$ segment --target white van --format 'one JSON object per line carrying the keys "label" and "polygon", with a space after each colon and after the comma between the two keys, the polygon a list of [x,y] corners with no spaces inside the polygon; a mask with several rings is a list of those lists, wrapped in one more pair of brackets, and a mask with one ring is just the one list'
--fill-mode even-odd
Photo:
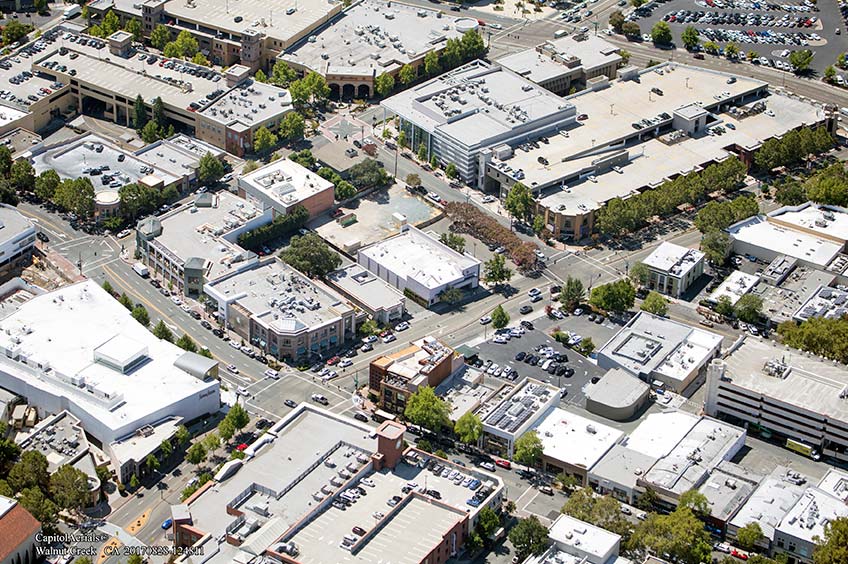
{"label": "white van", "polygon": [[237,394],[242,396],[249,397],[250,393],[245,387],[239,386],[237,389]]}

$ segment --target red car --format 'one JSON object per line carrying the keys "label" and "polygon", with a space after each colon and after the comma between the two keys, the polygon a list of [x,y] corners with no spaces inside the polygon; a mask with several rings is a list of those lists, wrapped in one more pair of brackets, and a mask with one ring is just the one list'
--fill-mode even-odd
{"label": "red car", "polygon": [[334,211],[331,215],[333,218],[337,218],[343,215],[344,215],[344,211],[340,209],[338,209]]}
{"label": "red car", "polygon": [[738,550],[734,548],[731,552],[731,556],[738,558],[744,561],[748,560],[749,556],[745,553]]}
{"label": "red car", "polygon": [[327,360],[326,364],[329,365],[334,365],[336,364],[340,361],[340,357],[336,356],[335,356]]}
{"label": "red car", "polygon": [[511,469],[511,465],[510,461],[502,459],[496,459],[495,464],[498,466],[508,470]]}
{"label": "red car", "polygon": [[249,446],[245,443],[240,443],[236,448],[236,450],[241,451],[243,451]]}

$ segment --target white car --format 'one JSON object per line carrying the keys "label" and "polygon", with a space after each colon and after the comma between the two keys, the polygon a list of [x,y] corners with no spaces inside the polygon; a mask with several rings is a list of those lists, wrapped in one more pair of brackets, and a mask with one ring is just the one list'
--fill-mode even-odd
{"label": "white car", "polygon": [[409,323],[404,321],[400,323],[395,326],[395,331],[403,331],[407,330],[410,326]]}
{"label": "white car", "polygon": [[489,375],[493,375],[495,371],[500,367],[497,363],[493,363],[485,372]]}
{"label": "white car", "polygon": [[537,288],[534,287],[528,291],[528,296],[533,297],[533,296],[541,294],[541,291]]}
{"label": "white car", "polygon": [[563,319],[564,317],[563,313],[558,309],[553,309],[552,311],[551,309],[551,314],[554,318],[559,319]]}
{"label": "white car", "polygon": [[533,251],[535,252],[534,253],[538,259],[544,261],[547,257],[541,250],[537,249]]}
{"label": "white car", "polygon": [[384,338],[383,336],[382,342],[384,343],[388,343],[392,342],[396,340],[396,338],[394,334],[389,333]]}
{"label": "white car", "polygon": [[436,193],[435,192],[431,192],[427,194],[428,198],[438,203],[441,201],[441,197]]}
{"label": "white car", "polygon": [[373,343],[377,341],[377,337],[374,335],[370,335],[362,339],[363,344],[364,343]]}
{"label": "white car", "polygon": [[264,373],[265,376],[272,379],[279,379],[279,372],[275,370],[271,369],[267,369]]}
{"label": "white car", "polygon": [[491,462],[487,461],[483,461],[478,465],[482,468],[491,472],[493,472],[496,470],[495,465]]}
{"label": "white car", "polygon": [[[363,478],[360,482],[361,484],[372,488],[376,486],[376,484],[371,479],[367,478]],[[375,516],[375,518],[379,518],[376,515]]]}
{"label": "white car", "polygon": [[353,361],[349,359],[344,359],[339,362],[338,366],[341,368],[345,368],[352,365]]}
{"label": "white car", "polygon": [[724,542],[720,543],[718,543],[713,546],[714,550],[727,554],[731,553],[732,547],[728,543]]}
{"label": "white car", "polygon": [[229,371],[234,374],[239,374],[239,370],[235,365],[231,364],[227,366],[228,371]]}
{"label": "white car", "polygon": [[192,309],[190,305],[186,303],[183,303],[180,307],[184,312],[189,313],[193,310]]}
{"label": "white car", "polygon": [[124,238],[128,236],[132,233],[132,231],[128,229],[124,229],[117,234],[117,238],[122,239],[120,238]]}
{"label": "white car", "polygon": [[495,197],[491,195],[488,195],[484,197],[483,196],[482,203],[484,203],[484,204],[493,202],[497,199]]}
{"label": "white car", "polygon": [[493,343],[498,344],[506,344],[509,340],[503,336],[499,335],[493,339]]}
{"label": "white car", "polygon": [[178,306],[182,304],[182,300],[178,297],[180,296],[172,296],[171,300],[174,304]]}
{"label": "white car", "polygon": [[481,325],[484,325],[490,323],[492,320],[491,316],[487,315],[482,317],[481,317],[479,321]]}
{"label": "white car", "polygon": [[488,26],[489,27],[496,30],[502,30],[503,28],[504,27],[500,24],[496,23],[492,23],[488,24]]}
{"label": "white car", "polygon": [[234,340],[227,341],[231,347],[235,349],[240,349],[240,347],[239,343]]}
{"label": "white car", "polygon": [[321,378],[323,379],[322,380],[326,382],[335,378],[338,376],[338,373],[334,371],[331,371]]}

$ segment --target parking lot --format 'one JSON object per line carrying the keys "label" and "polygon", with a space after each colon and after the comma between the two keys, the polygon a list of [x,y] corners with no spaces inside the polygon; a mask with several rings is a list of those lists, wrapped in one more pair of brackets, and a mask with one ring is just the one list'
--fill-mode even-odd
{"label": "parking lot", "polygon": [[845,25],[839,8],[833,0],[826,0],[815,4],[799,0],[789,3],[777,3],[753,0],[654,0],[628,14],[628,19],[640,25],[644,40],[648,40],[651,29],[659,20],[669,23],[676,46],[683,47],[681,35],[688,25],[695,27],[700,33],[701,45],[711,40],[722,48],[731,42],[738,46],[742,60],[752,51],[757,55],[753,63],[767,65],[789,72],[793,70],[788,62],[789,55],[793,50],[810,49],[816,53],[811,67],[819,71],[834,63],[838,55],[845,50],[843,35]]}

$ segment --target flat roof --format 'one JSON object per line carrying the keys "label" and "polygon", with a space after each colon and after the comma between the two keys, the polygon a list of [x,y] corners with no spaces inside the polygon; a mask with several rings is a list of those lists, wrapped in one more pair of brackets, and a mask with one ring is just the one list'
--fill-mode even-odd
{"label": "flat roof", "polygon": [[624,437],[621,431],[560,408],[555,408],[535,428],[543,444],[545,457],[589,470],[616,444]]}
{"label": "flat roof", "polygon": [[34,235],[34,223],[28,218],[18,211],[15,207],[5,204],[0,204],[0,245],[4,245],[11,242],[19,240],[23,240],[30,235]]}
{"label": "flat roof", "polygon": [[787,255],[823,268],[830,264],[842,250],[844,245],[815,235],[782,226],[768,220],[766,216],[761,215],[752,217],[728,227],[726,231],[730,234],[733,239],[757,247],[764,248],[776,253]]}
{"label": "flat roof", "polygon": [[820,236],[844,243],[848,240],[848,211],[843,207],[822,205],[811,202],[807,202],[797,206],[785,206],[768,213],[769,220],[790,225],[802,230],[814,232]]}
{"label": "flat roof", "polygon": [[650,386],[624,369],[614,368],[607,371],[596,384],[588,386],[585,394],[587,398],[611,407],[626,407],[631,406],[647,393]]}
{"label": "flat roof", "polygon": [[237,3],[231,4],[224,0],[198,0],[188,3],[183,0],[168,0],[165,5],[165,13],[182,21],[198,23],[206,28],[221,29],[238,36],[249,33],[262,33],[273,39],[287,43],[292,40],[304,30],[315,26],[328,19],[330,15],[341,10],[341,3],[329,0],[306,2],[294,0],[241,0]]}
{"label": "flat roof", "polygon": [[779,532],[805,541],[812,544],[816,544],[816,539],[824,538],[825,525],[835,519],[848,517],[848,507],[843,501],[816,487],[808,487],[777,525],[775,529]]}
{"label": "flat roof", "polygon": [[258,196],[267,202],[275,203],[283,209],[287,209],[312,196],[324,191],[333,189],[333,183],[288,158],[281,158],[239,177],[238,181],[239,187],[244,189],[250,196]]}
{"label": "flat roof", "polygon": [[584,553],[596,558],[605,558],[617,551],[621,536],[565,514],[560,514],[551,526],[548,533],[548,537],[563,550]]}
{"label": "flat roof", "polygon": [[644,476],[644,481],[677,496],[701,485],[713,469],[721,462],[732,458],[744,444],[746,434],[745,430],[711,418],[701,417],[697,423],[667,455],[661,457]]}
{"label": "flat roof", "polygon": [[[8,351],[0,360],[2,372],[12,375],[30,387],[40,389],[53,396],[64,397],[71,405],[68,409],[86,424],[93,420],[115,432],[130,427],[133,432],[145,418],[157,413],[173,411],[175,405],[192,399],[218,395],[218,381],[205,382],[176,368],[173,364],[186,352],[171,343],[158,339],[145,327],[136,322],[127,310],[93,280],[85,280],[30,299],[0,323],[0,347]],[[95,351],[100,345],[117,336],[126,337],[146,346],[146,360],[125,373],[95,360]],[[29,367],[39,363],[46,367],[42,376],[36,378]],[[87,427],[87,431],[103,440],[97,428]],[[28,360],[28,367],[11,357]]]}
{"label": "flat roof", "polygon": [[848,473],[838,468],[828,468],[827,472],[818,484],[819,488],[836,497],[848,503]]}
{"label": "flat roof", "polygon": [[182,177],[191,175],[199,166],[200,159],[208,153],[219,158],[224,155],[224,151],[197,139],[184,134],[178,134],[170,138],[161,140],[148,145],[134,153],[138,157],[156,167]]}
{"label": "flat roof", "polygon": [[655,372],[679,381],[684,381],[694,368],[704,363],[722,343],[722,336],[672,320],[641,311],[635,316],[599,350],[598,355],[602,355],[632,374],[648,376]]}
{"label": "flat roof", "polygon": [[705,254],[699,250],[687,248],[670,242],[664,241],[647,257],[643,260],[643,264],[651,268],[667,273],[672,276],[680,278],[684,276],[705,258]]}
{"label": "flat roof", "polygon": [[813,318],[840,319],[848,314],[848,290],[837,288],[833,288],[826,286],[819,286],[801,306],[797,311],[793,317],[799,321],[803,321]]}
{"label": "flat roof", "polygon": [[352,309],[342,297],[318,280],[311,280],[283,262],[274,259],[207,284],[207,288],[222,300],[235,302],[249,313],[256,321],[274,330],[290,333],[314,330],[338,320]]}
{"label": "flat roof", "polygon": [[636,488],[638,479],[657,461],[658,457],[643,453],[626,446],[626,442],[614,445],[591,469],[591,475],[597,478],[601,485],[612,489],[613,485],[618,484],[632,489]]}
{"label": "flat roof", "polygon": [[500,58],[496,62],[506,68],[538,84],[579,70],[589,74],[595,70],[620,61],[619,49],[600,37],[589,34],[577,34],[547,41],[541,45]]}
{"label": "flat roof", "polygon": [[406,385],[420,375],[429,373],[433,368],[450,359],[454,353],[453,349],[432,336],[426,336],[420,339],[411,342],[409,346],[395,353],[377,359],[388,372],[388,379],[391,383],[394,378],[400,378],[404,382],[392,382],[401,385]]}
{"label": "flat roof", "polygon": [[[760,284],[751,291],[763,298],[763,309],[772,320],[778,323],[792,319],[795,314],[808,298],[821,286],[829,287],[836,281],[836,276],[833,272],[820,270],[812,266],[799,265],[776,286],[765,284]],[[791,263],[796,263],[795,259],[786,259]],[[772,262],[780,260],[783,254]],[[760,276],[765,277],[766,272]]]}
{"label": "flat roof", "polygon": [[250,223],[258,221],[262,213],[248,202],[225,191],[221,191],[211,195],[213,203],[212,207],[198,207],[193,204],[188,204],[170,212],[160,218],[162,233],[152,241],[173,254],[185,263],[196,257],[205,261],[204,269],[207,280],[214,280],[236,269],[253,254],[226,240],[223,236]]}
{"label": "flat roof", "polygon": [[471,18],[458,18],[447,15],[443,11],[394,2],[389,3],[377,0],[366,0],[352,6],[288,50],[278,58],[306,67],[323,75],[334,74],[372,76],[395,71],[404,65],[420,59],[428,52],[443,49],[448,39],[461,37],[464,32],[477,27],[477,22]]}
{"label": "flat roof", "polygon": [[489,397],[496,392],[496,388],[488,386],[482,372],[466,365],[466,369],[446,379],[436,387],[435,393],[447,402],[451,409],[449,418],[454,422],[466,413],[475,411]]}
{"label": "flat roof", "polygon": [[[726,364],[725,376],[736,386],[776,399],[783,403],[844,421],[848,421],[848,405],[840,395],[848,385],[848,371],[844,366],[762,339],[745,337],[741,344],[723,359]],[[785,365],[784,377],[775,377],[766,372],[766,364],[771,361]]]}
{"label": "flat roof", "polygon": [[344,268],[332,272],[327,275],[328,283],[338,288],[369,308],[373,310],[390,309],[397,307],[405,302],[405,297],[392,286],[360,265],[352,264]]}
{"label": "flat roof", "polygon": [[752,522],[759,524],[766,539],[773,540],[775,527],[801,496],[805,488],[800,475],[796,479],[791,476],[798,474],[780,465],[768,476],[764,478],[748,499],[731,519],[729,523],[738,529]]}
{"label": "flat roof", "polygon": [[699,421],[698,417],[687,412],[673,410],[657,413],[653,413],[644,418],[636,428],[623,443],[630,449],[657,458],[667,455],[694,427]]}
{"label": "flat roof", "polygon": [[359,254],[366,257],[387,270],[429,289],[434,289],[464,280],[466,270],[480,266],[481,262],[469,254],[457,252],[429,235],[412,226],[408,226],[405,231],[379,242],[359,250]]}
{"label": "flat roof", "polygon": [[757,487],[763,477],[731,462],[723,461],[711,473],[699,490],[707,499],[711,516],[719,521],[726,522],[742,507]]}
{"label": "flat roof", "polygon": [[[249,79],[229,90],[198,113],[211,120],[231,128],[235,125],[241,125],[247,128],[265,124],[272,126],[279,117],[293,109],[292,100],[289,91],[277,87],[273,85]],[[251,0],[240,0],[239,6]]]}
{"label": "flat roof", "polygon": [[503,68],[476,60],[384,100],[381,105],[430,132],[437,130],[468,147],[483,146],[505,137],[518,129],[532,129],[535,123],[563,121],[575,117],[572,104],[527,80]]}
{"label": "flat roof", "polygon": [[727,297],[732,305],[736,303],[741,297],[749,292],[756,286],[760,279],[760,276],[743,272],[734,269],[722,282],[709,296],[710,300],[717,303],[722,297]]}
{"label": "flat roof", "polygon": [[80,420],[65,410],[41,421],[28,436],[17,442],[23,451],[30,450],[39,452],[46,457],[48,465],[48,472],[53,473],[60,467],[67,464],[73,464],[89,452],[89,444]]}
{"label": "flat roof", "polygon": [[[184,171],[170,163],[168,168],[153,167],[147,160],[143,160],[120,148],[104,137],[91,133],[78,136],[57,144],[44,147],[43,151],[39,150],[32,156],[33,166],[37,174],[49,170],[54,170],[62,179],[89,178],[96,193],[116,192],[121,186],[137,182],[142,178],[151,174],[168,186],[182,178]],[[94,169],[98,169],[98,174],[94,175],[89,173]],[[117,182],[120,186],[109,186],[113,182]]]}
{"label": "flat roof", "polygon": [[503,389],[497,398],[492,398],[492,403],[486,403],[477,413],[483,424],[484,431],[509,435],[517,438],[538,420],[554,402],[559,396],[559,390],[555,387],[544,382],[530,378],[526,378],[518,385]]}

